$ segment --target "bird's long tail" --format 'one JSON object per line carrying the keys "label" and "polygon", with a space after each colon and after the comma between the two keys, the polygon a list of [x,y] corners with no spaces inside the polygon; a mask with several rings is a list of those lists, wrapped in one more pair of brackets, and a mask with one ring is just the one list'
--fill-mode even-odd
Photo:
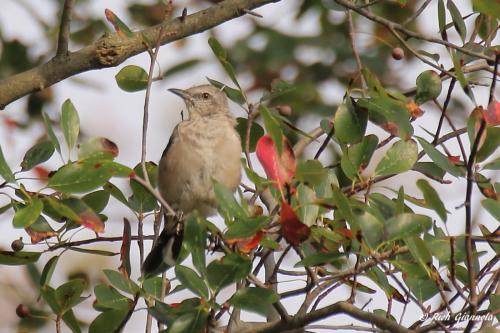
{"label": "bird's long tail", "polygon": [[149,253],[144,262],[141,270],[144,277],[154,276],[162,273],[171,267],[175,265],[181,250],[183,237],[183,221],[176,216],[165,216],[165,221],[164,228],[160,234],[158,240],[153,246],[150,253]]}

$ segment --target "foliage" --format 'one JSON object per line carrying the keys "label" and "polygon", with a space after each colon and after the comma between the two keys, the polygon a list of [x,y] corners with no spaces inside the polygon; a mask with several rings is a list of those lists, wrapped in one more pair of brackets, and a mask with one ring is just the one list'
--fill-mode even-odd
{"label": "foliage", "polygon": [[[500,15],[480,1],[472,1],[473,14],[465,16],[452,1],[438,0],[437,37],[432,40],[421,34],[415,20],[430,2],[393,1],[299,0],[295,20],[316,14],[319,31],[312,36],[295,36],[254,21],[250,33],[226,47],[214,35],[206,41],[228,78],[230,85],[208,78],[248,114],[236,120],[246,158],[241,161],[251,184],[237,198],[219,183],[213,184],[222,226],[194,214],[184,217],[183,259],[190,257],[192,265],[180,261],[173,269],[174,280],[139,277],[130,262],[131,241],[138,241],[142,259],[144,253],[142,227],[145,220],[158,221],[163,215],[155,188],[156,162],[142,161],[131,167],[117,162],[118,146],[105,137],[86,138],[81,134],[78,107],[68,98],[54,121],[45,111],[52,103],[50,87],[29,96],[26,104],[30,122],[44,124],[47,134],[26,151],[18,167],[0,146],[0,193],[9,198],[0,212],[15,228],[24,229],[36,250],[0,251],[0,265],[22,265],[33,272],[43,304],[32,302],[33,310],[50,313],[59,332],[62,321],[73,332],[81,332],[83,326],[74,310],[89,294],[86,280],[74,277],[56,287],[52,279],[66,250],[78,251],[83,256],[115,256],[114,252],[80,245],[100,242],[106,233],[107,209],[112,202],[133,213],[138,223],[138,236],[132,236],[130,221],[124,220],[119,269],[102,270],[107,282],[91,284],[93,307],[98,313],[89,325],[89,332],[120,332],[127,324],[141,299],[146,301],[148,312],[168,332],[204,332],[207,327],[229,325],[220,319],[225,312],[231,312],[230,324],[251,332],[286,330],[309,326],[313,321],[345,313],[356,319],[352,323],[368,322],[384,331],[414,329],[418,330],[473,329],[474,321],[455,319],[466,314],[492,314],[498,302],[498,231],[481,224],[477,231],[471,214],[472,196],[480,197],[481,206],[495,219],[500,221],[500,184],[489,178],[488,170],[499,170],[500,112],[494,93],[500,50],[494,43]],[[1,78],[38,65],[29,58],[29,45],[2,39]],[[115,82],[124,91],[138,94],[145,90],[148,102],[154,72],[130,64],[116,71]],[[463,197],[463,220],[452,222],[463,226],[464,233],[449,233],[451,203],[440,193],[442,183],[457,188],[462,181],[468,187]],[[149,25],[161,23],[175,8],[160,2],[151,5],[131,4],[129,10],[134,23]],[[153,70],[158,56],[156,42],[136,34],[110,9],[104,15],[120,38],[147,44]],[[70,35],[72,41],[86,46],[106,28],[103,18],[77,16],[81,28]],[[428,67],[414,78],[415,88],[407,90],[398,85],[398,75],[390,71],[395,61],[404,61],[408,67],[420,61]],[[368,46],[358,51],[352,27],[360,27],[368,20],[375,22]],[[473,107],[462,121],[467,127],[457,129],[450,107],[461,108],[458,96],[464,92]],[[163,75],[178,75],[205,61],[196,57],[163,69]],[[344,88],[343,96],[334,106],[320,87],[334,81]],[[368,310],[360,303],[365,295],[383,296],[388,306]],[[270,327],[249,324],[238,309],[254,312],[268,320]],[[284,305],[288,296],[302,295],[302,306],[296,315]],[[75,229],[90,229],[98,236],[82,242],[71,240]],[[398,303],[418,310],[410,319],[399,320]],[[423,50],[431,44],[448,49],[449,60]],[[480,99],[472,88],[483,84],[490,88],[489,101]],[[179,303],[169,303],[168,296],[182,289],[191,295]],[[438,127],[428,123],[423,111],[440,110]],[[62,159],[57,169],[48,171],[43,165],[56,154]],[[322,59],[311,61],[299,55],[305,49],[314,49]],[[307,116],[314,120],[316,129],[308,133],[299,127]],[[350,292],[350,304],[332,293],[343,286]],[[321,139],[321,144],[313,156],[304,155],[304,148]],[[420,319],[448,311],[452,320]],[[282,287],[289,278],[301,277],[292,291]],[[26,175],[36,175],[43,188],[26,181]],[[40,274],[35,264],[43,257],[48,258]],[[447,144],[454,139],[462,151],[454,152]],[[293,253],[291,269],[283,262],[288,253]],[[251,46],[259,38],[265,41],[263,48]],[[447,120],[451,129],[444,135],[443,119]],[[489,78],[478,79],[474,74],[481,71]],[[251,77],[249,85],[242,84],[244,75]],[[115,186],[116,177],[128,180]],[[406,55],[392,51],[404,47]],[[461,43],[448,38],[455,33]],[[29,325],[29,314],[20,324]],[[258,173],[258,161],[266,173]]]}

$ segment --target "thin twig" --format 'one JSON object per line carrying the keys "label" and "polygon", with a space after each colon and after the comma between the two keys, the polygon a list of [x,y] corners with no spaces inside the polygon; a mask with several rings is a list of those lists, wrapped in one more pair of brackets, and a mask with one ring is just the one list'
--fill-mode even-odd
{"label": "thin twig", "polygon": [[60,25],[56,55],[56,57],[59,57],[67,55],[69,50],[68,50],[70,30],[70,26],[71,18],[75,2],[75,0],[65,0],[64,5],[62,9]]}
{"label": "thin twig", "polygon": [[152,185],[136,175],[132,175],[131,179],[136,181],[147,189],[160,203],[166,210],[166,214],[171,216],[175,216],[176,214],[174,210],[171,207],[165,200],[157,190],[152,187]]}
{"label": "thin twig", "polygon": [[448,106],[451,99],[452,93],[454,87],[456,82],[456,78],[452,78],[450,83],[445,101],[443,106],[441,110],[441,116],[435,134],[434,139],[432,143],[435,145],[438,139],[442,126],[447,109]]}
{"label": "thin twig", "polygon": [[367,87],[366,82],[361,72],[362,68],[363,68],[359,53],[358,52],[355,39],[356,38],[352,14],[351,10],[347,10],[347,17],[349,29],[349,33],[352,51],[357,65],[357,75],[361,80],[363,90]]}
{"label": "thin twig", "polygon": [[430,3],[433,0],[426,0],[417,10],[414,14],[407,19],[402,23],[402,26],[406,26],[407,25],[411,22],[415,20],[417,17],[421,15],[421,14]]}
{"label": "thin twig", "polygon": [[425,36],[419,33],[407,29],[401,25],[379,16],[372,13],[368,11],[358,7],[352,2],[348,0],[333,0],[336,2],[346,8],[351,9],[370,20],[375,22],[381,24],[390,30],[395,30],[400,32],[407,36],[432,43],[440,44],[445,46],[456,50],[462,53],[481,59],[493,61],[494,59],[487,56],[456,45],[447,41],[437,38]]}

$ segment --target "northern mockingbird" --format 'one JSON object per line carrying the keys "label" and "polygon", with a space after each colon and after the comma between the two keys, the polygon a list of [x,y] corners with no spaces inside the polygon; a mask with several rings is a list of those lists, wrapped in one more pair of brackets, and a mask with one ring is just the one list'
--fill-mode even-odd
{"label": "northern mockingbird", "polygon": [[[214,179],[234,192],[239,184],[241,176],[241,164],[240,160],[242,151],[240,138],[235,129],[236,121],[229,109],[227,99],[224,93],[216,87],[209,85],[199,85],[186,90],[176,89],[168,89],[173,93],[179,96],[184,100],[189,114],[188,119],[181,122],[175,127],[160,161],[158,171],[158,187],[163,198],[177,211],[187,214],[196,210],[205,217],[215,214],[217,204],[213,188]],[[171,223],[166,220],[164,228],[143,265],[142,270],[145,275],[156,275],[174,265],[179,254],[182,242],[182,223]]]}

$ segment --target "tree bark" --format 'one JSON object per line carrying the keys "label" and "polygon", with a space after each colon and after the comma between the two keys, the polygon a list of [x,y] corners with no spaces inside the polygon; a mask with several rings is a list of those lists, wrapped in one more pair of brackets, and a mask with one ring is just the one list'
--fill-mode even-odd
{"label": "tree bark", "polygon": [[[278,2],[282,0],[225,0],[206,9],[187,16],[182,19],[178,17],[159,25],[136,32],[130,38],[114,33],[105,35],[93,43],[77,51],[60,54],[47,62],[29,70],[4,79],[0,81],[0,109],[3,109],[12,102],[28,94],[41,90],[67,78],[86,71],[117,66],[127,59],[148,49],[147,42],[152,48],[154,41],[160,40],[160,44],[163,45],[204,31],[245,14],[250,10],[274,2]],[[162,36],[158,36],[162,30]]]}

